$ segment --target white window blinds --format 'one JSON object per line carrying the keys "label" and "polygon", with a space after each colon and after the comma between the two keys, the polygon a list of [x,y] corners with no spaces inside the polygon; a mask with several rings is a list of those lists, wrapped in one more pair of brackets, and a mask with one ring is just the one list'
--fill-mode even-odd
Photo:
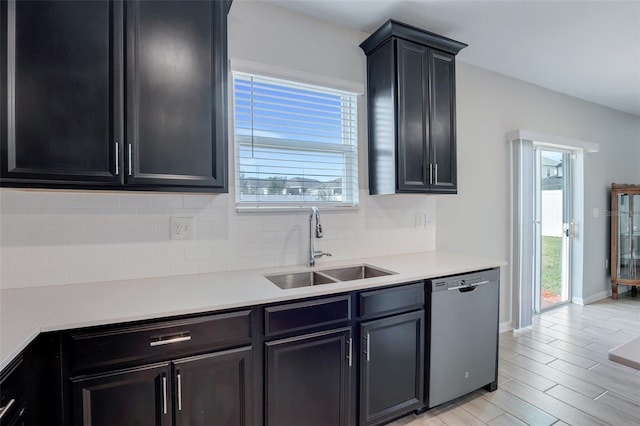
{"label": "white window blinds", "polygon": [[236,203],[246,206],[295,206],[309,204],[348,206],[356,205],[358,201],[357,130],[357,95],[353,93],[237,72],[233,74],[236,184]]}

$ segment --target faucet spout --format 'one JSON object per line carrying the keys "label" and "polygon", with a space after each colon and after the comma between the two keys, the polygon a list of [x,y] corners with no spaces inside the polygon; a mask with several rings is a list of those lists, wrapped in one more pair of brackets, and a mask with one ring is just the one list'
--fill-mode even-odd
{"label": "faucet spout", "polygon": [[[322,238],[323,234],[319,210],[315,205],[310,208],[309,221],[309,266],[311,267],[315,266],[315,259],[319,257],[326,256],[331,256],[331,253],[327,253],[320,251],[315,251],[315,238]],[[314,224],[314,219],[315,221],[315,227]]]}

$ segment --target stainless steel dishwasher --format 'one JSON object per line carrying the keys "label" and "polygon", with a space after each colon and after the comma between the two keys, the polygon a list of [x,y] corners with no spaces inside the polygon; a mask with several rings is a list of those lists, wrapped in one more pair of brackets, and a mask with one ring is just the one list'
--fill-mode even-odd
{"label": "stainless steel dishwasher", "polygon": [[427,281],[427,288],[430,293],[430,332],[427,367],[428,407],[430,408],[451,400],[482,387],[493,392],[497,387],[497,365],[499,302],[499,268]]}

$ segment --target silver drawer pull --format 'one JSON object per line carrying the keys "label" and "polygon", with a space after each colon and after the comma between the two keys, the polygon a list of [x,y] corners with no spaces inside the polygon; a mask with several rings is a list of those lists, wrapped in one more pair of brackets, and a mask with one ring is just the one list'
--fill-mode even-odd
{"label": "silver drawer pull", "polygon": [[4,407],[0,407],[0,419],[4,418],[3,417],[10,409],[15,402],[15,399],[11,399]]}
{"label": "silver drawer pull", "polygon": [[183,342],[191,340],[191,336],[187,333],[183,333],[179,335],[155,337],[153,339],[150,343],[150,347],[154,347],[159,346]]}

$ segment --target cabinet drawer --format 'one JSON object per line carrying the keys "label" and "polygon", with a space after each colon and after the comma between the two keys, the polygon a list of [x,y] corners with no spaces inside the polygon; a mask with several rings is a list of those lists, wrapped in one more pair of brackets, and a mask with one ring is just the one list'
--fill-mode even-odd
{"label": "cabinet drawer", "polygon": [[361,319],[376,317],[422,308],[425,302],[425,291],[423,282],[418,282],[411,284],[407,284],[396,287],[358,293],[358,314]]}
{"label": "cabinet drawer", "polygon": [[146,362],[163,360],[195,354],[206,351],[249,344],[251,340],[251,310],[230,313],[210,315],[199,317],[122,327],[116,327],[103,330],[72,333],[70,337],[72,370],[76,371],[118,365],[134,365],[142,361]]}
{"label": "cabinet drawer", "polygon": [[332,297],[269,307],[265,308],[265,336],[268,337],[285,333],[305,330],[348,322],[351,318],[351,304],[349,295]]}

